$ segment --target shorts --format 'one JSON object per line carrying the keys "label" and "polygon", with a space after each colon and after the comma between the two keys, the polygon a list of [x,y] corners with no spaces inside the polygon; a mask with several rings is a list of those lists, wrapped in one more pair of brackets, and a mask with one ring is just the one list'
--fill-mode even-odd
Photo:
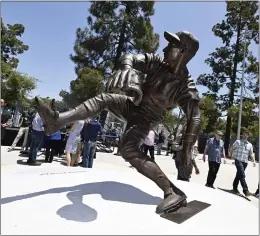
{"label": "shorts", "polygon": [[78,145],[79,144],[81,139],[79,138],[81,137],[72,137],[70,136],[67,141],[65,149],[66,154],[67,153],[75,154],[77,153]]}

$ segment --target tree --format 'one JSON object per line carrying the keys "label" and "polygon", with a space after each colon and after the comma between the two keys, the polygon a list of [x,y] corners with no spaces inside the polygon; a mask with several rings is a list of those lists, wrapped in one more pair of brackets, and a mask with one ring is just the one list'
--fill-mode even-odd
{"label": "tree", "polygon": [[[253,74],[258,74],[258,65],[257,60],[249,49],[250,44],[254,42],[258,44],[259,42],[259,26],[258,22],[259,16],[257,13],[259,3],[251,1],[235,1],[231,2],[226,2],[226,19],[212,27],[213,34],[222,39],[222,46],[217,48],[214,52],[210,54],[208,59],[204,62],[212,68],[212,74],[203,74],[199,76],[197,83],[208,88],[208,92],[204,94],[214,99],[221,112],[225,112],[234,105],[239,104],[239,99],[237,99],[237,95],[238,90],[241,86],[241,68],[243,59],[244,45],[244,36],[246,39],[246,64],[245,77],[248,77],[248,80],[255,84],[257,79],[251,76]],[[231,123],[232,119],[227,112],[227,118],[225,136],[225,147],[228,151],[231,131]],[[221,95],[220,93],[222,88],[226,88],[227,92],[223,90]],[[247,88],[250,83],[246,83]],[[246,25],[248,29],[246,32]],[[251,65],[253,61],[254,66]]]}
{"label": "tree", "polygon": [[206,96],[201,99],[200,104],[201,115],[202,123],[202,128],[203,132],[207,133],[211,133],[217,130],[217,126],[219,118],[220,118],[221,114],[218,109],[215,103],[216,103],[211,97],[207,96]]}
{"label": "tree", "polygon": [[37,79],[34,78],[26,74],[20,72],[16,70],[19,60],[15,57],[19,54],[21,54],[28,49],[29,47],[22,42],[19,38],[23,34],[25,29],[22,24],[15,24],[13,25],[7,24],[7,26],[4,25],[2,18],[1,19],[1,80],[1,96],[11,105],[19,101],[20,105],[27,105],[28,101],[27,97],[29,96],[31,91],[35,89],[37,84]]}
{"label": "tree", "polygon": [[[153,28],[150,21],[150,17],[154,14],[154,2],[152,1],[145,2],[145,1],[91,1],[91,5],[89,9],[90,16],[87,19],[88,27],[81,29],[77,29],[76,34],[76,39],[74,49],[74,55],[70,56],[72,61],[76,64],[75,70],[78,75],[81,70],[87,67],[98,70],[103,74],[112,74],[110,73],[118,68],[118,63],[121,56],[126,53],[144,53],[142,52],[155,53],[159,46],[159,35],[153,33]],[[101,123],[104,125],[107,113],[106,111],[101,113]]]}
{"label": "tree", "polygon": [[71,59],[76,65],[76,73],[79,73],[80,69],[87,67],[97,69],[103,72],[109,73],[118,67],[119,58],[125,53],[135,52],[142,53],[142,52],[153,53],[159,48],[159,35],[153,33],[153,28],[150,21],[150,17],[154,14],[154,2],[136,1],[107,1],[103,2],[95,1],[91,1],[91,5],[89,9],[90,16],[88,16],[87,21],[90,28],[77,29],[76,34],[76,40],[74,48],[74,55],[71,55]]}
{"label": "tree", "polygon": [[179,121],[178,117],[174,114],[173,113],[171,109],[170,111],[168,111],[162,122],[165,127],[170,134],[173,130],[175,126]]}
{"label": "tree", "polygon": [[18,37],[21,37],[24,32],[25,28],[22,24],[16,24],[12,25],[8,24],[5,26],[2,17],[1,19],[1,62],[3,62],[7,63],[13,68],[17,68],[19,62],[18,58],[14,57],[20,54],[21,54],[29,49],[29,46],[24,44]]}
{"label": "tree", "polygon": [[[251,101],[251,99],[246,99],[245,101],[244,99],[242,110],[242,118],[241,127],[248,127],[248,129],[251,135],[255,137],[257,137],[259,134],[259,117],[257,111],[255,110],[255,106]],[[231,130],[233,135],[235,135],[237,131],[238,118],[239,114],[240,106],[238,105],[234,106],[232,106],[228,111],[229,115],[232,119],[232,128]]]}
{"label": "tree", "polygon": [[65,107],[66,108],[68,108],[71,103],[71,97],[69,92],[65,90],[61,90],[59,94],[59,95],[62,99],[63,103],[64,101]]}
{"label": "tree", "polygon": [[101,74],[98,70],[87,68],[83,68],[78,74],[78,78],[74,80],[71,81],[70,86],[70,93],[66,91],[62,90],[59,95],[64,99],[62,100],[70,106],[73,107],[103,92],[104,91],[104,87],[103,78]]}
{"label": "tree", "polygon": [[15,104],[18,100],[20,105],[28,105],[28,101],[27,97],[31,94],[29,93],[36,88],[37,81],[38,80],[26,74],[23,74],[19,72],[15,71],[11,71],[7,79],[3,78],[2,77],[1,90],[1,96],[10,104]]}

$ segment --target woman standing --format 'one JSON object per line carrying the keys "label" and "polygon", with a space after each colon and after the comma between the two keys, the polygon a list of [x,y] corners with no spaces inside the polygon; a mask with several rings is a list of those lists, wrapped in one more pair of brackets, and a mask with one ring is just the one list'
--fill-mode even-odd
{"label": "woman standing", "polygon": [[[75,163],[77,158],[76,156],[79,142],[81,141],[81,131],[84,125],[84,120],[82,120],[74,122],[73,126],[71,127],[69,137],[68,137],[65,149],[66,154],[66,158],[67,166],[74,166]],[[71,158],[71,154],[73,154],[73,158]]]}

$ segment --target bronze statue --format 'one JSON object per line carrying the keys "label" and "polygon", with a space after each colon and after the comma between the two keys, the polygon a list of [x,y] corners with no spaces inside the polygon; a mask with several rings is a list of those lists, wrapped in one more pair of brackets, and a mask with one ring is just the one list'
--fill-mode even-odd
{"label": "bronze statue", "polygon": [[195,55],[199,47],[199,42],[188,32],[185,31],[174,34],[167,32],[163,33],[165,38],[169,43],[164,49],[164,57],[152,54],[124,55],[120,60],[120,68],[112,76],[106,88],[107,92],[101,94],[86,101],[82,104],[67,112],[59,113],[52,110],[38,98],[36,97],[39,113],[44,122],[47,134],[52,134],[68,123],[94,116],[98,114],[104,109],[108,110],[120,119],[127,121],[127,126],[121,140],[121,147],[122,157],[134,167],[139,172],[157,184],[164,191],[164,200],[156,207],[156,213],[161,214],[177,210],[181,207],[187,204],[186,200],[187,196],[171,182],[155,162],[153,161],[140,150],[140,147],[148,133],[150,129],[155,127],[163,118],[169,109],[171,111],[176,104],[182,108],[187,118],[187,126],[183,141],[183,148],[181,152],[181,161],[179,171],[179,175],[182,180],[188,180],[192,170],[191,155],[191,149],[197,138],[200,128],[200,121],[199,98],[195,85],[188,72],[186,65]]}

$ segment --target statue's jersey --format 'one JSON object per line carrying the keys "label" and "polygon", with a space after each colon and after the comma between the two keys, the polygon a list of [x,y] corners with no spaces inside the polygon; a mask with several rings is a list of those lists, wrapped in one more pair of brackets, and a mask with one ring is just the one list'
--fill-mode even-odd
{"label": "statue's jersey", "polygon": [[194,81],[190,78],[186,67],[177,75],[174,74],[168,64],[169,63],[164,62],[162,56],[151,54],[145,54],[143,55],[126,55],[122,57],[121,62],[122,66],[128,65],[134,69],[131,69],[119,71],[115,73],[109,82],[107,88],[109,92],[123,93],[133,98],[133,100],[136,105],[150,103],[148,104],[158,106],[164,109],[168,109],[172,108],[176,105],[182,106],[186,101],[195,100],[199,101],[198,93]]}

